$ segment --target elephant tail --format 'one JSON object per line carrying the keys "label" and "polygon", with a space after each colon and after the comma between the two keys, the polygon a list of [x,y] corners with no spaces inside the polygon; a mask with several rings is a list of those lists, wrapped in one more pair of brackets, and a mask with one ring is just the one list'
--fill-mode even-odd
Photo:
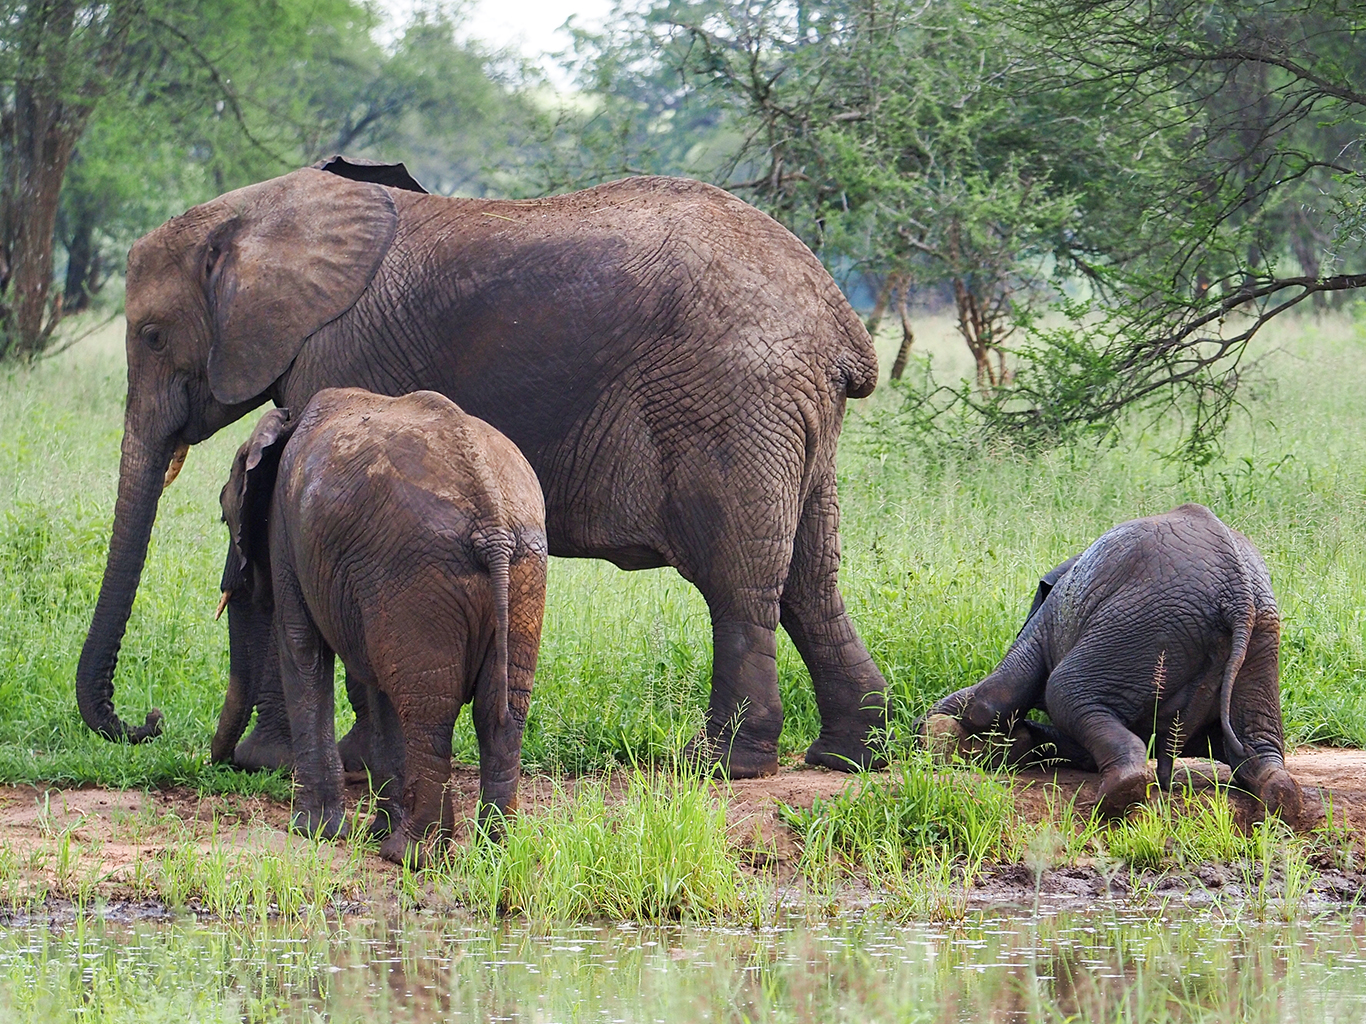
{"label": "elephant tail", "polygon": [[1232,628],[1232,646],[1222,675],[1220,698],[1220,718],[1226,749],[1229,753],[1240,758],[1244,756],[1244,747],[1231,728],[1230,715],[1234,683],[1248,652],[1256,610],[1241,549],[1229,530],[1237,568],[1237,601],[1230,610],[1229,618]]}
{"label": "elephant tail", "polygon": [[1220,704],[1220,718],[1226,747],[1230,753],[1240,758],[1244,756],[1244,748],[1231,727],[1230,718],[1231,701],[1234,682],[1246,657],[1250,640],[1253,609],[1249,607],[1246,615],[1237,619],[1234,624],[1232,649],[1224,670],[1221,687]]}
{"label": "elephant tail", "polygon": [[495,689],[494,698],[498,726],[506,726],[510,715],[509,694],[509,659],[508,655],[510,564],[515,542],[511,534],[501,531],[493,537],[484,540],[477,548],[487,568],[493,589],[495,606]]}

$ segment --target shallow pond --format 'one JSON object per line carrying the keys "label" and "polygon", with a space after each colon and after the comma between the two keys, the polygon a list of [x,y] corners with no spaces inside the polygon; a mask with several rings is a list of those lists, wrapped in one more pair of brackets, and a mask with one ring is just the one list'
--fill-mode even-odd
{"label": "shallow pond", "polygon": [[396,1021],[728,1021],[895,1022],[1080,1020],[1359,1021],[1366,1018],[1366,918],[1337,917],[1290,925],[1228,920],[1205,914],[1131,916],[1117,911],[1032,917],[973,916],[955,925],[799,924],[757,932],[694,928],[568,927],[548,931],[517,924],[478,924],[416,913],[394,923],[354,918],[318,926],[201,924],[189,919],[134,924],[85,919],[50,927],[13,927],[0,932],[0,1019],[7,1021]]}

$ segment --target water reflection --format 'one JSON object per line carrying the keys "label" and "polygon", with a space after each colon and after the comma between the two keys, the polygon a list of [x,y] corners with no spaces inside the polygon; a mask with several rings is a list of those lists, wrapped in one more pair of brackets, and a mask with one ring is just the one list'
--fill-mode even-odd
{"label": "water reflection", "polygon": [[482,924],[411,914],[397,923],[352,918],[329,927],[201,925],[187,919],[164,925],[81,921],[64,928],[18,928],[0,933],[0,1019],[7,1021],[443,1021],[832,1021],[1240,1020],[1288,1022],[1366,1019],[1363,918],[1338,918],[1282,927],[1192,915],[1161,918],[1099,914],[1038,919],[981,916],[957,926],[892,927],[873,923],[805,924],[757,932],[679,928],[569,927],[548,931],[517,924]]}

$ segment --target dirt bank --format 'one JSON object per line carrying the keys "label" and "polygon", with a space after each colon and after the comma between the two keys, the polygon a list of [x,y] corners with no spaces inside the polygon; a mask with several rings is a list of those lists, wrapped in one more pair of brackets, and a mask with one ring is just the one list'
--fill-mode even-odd
{"label": "dirt bank", "polygon": [[[0,860],[9,890],[41,886],[55,895],[68,896],[75,890],[106,899],[135,899],[146,894],[138,885],[147,864],[173,848],[281,852],[304,843],[286,832],[290,810],[286,803],[261,797],[201,796],[185,788],[147,791],[19,786],[0,788]],[[778,812],[782,805],[805,808],[858,783],[851,776],[792,764],[773,777],[717,784],[717,795],[727,800],[727,817],[739,862],[789,879],[799,850]],[[1161,873],[1120,878],[1084,861],[1038,874],[1022,865],[999,865],[968,895],[967,905],[1048,903],[1055,906],[1084,905],[1103,895],[1133,895],[1136,887],[1149,889],[1143,898],[1177,896],[1198,901],[1237,890],[1237,880],[1204,868],[1184,877]],[[1366,751],[1302,747],[1287,759],[1290,772],[1302,785],[1318,789],[1336,824],[1352,831],[1352,845],[1359,848],[1366,833]],[[1065,770],[1056,774],[1022,773],[1012,778],[1018,813],[1035,823],[1072,800],[1084,818],[1096,800],[1096,776]],[[1357,899],[1366,891],[1366,875],[1324,862],[1313,894],[1322,902]],[[523,780],[522,809],[533,811],[551,804],[557,788],[572,790],[575,781],[533,776]],[[478,786],[478,769],[458,765],[453,774],[457,809],[472,809]],[[1260,818],[1261,806],[1246,793],[1227,792],[1238,822],[1245,826]],[[1185,776],[1196,791],[1212,792],[1216,779],[1207,763],[1181,762]],[[393,877],[394,867],[372,856],[363,867],[373,883]],[[355,782],[348,787],[353,801],[365,798],[365,786]],[[349,856],[341,845],[334,856]],[[1227,783],[1226,768],[1218,780]]]}

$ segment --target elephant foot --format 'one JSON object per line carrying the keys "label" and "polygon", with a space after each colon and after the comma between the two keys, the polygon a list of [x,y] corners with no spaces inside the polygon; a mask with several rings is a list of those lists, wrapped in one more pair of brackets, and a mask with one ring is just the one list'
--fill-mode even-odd
{"label": "elephant foot", "polygon": [[397,830],[382,843],[379,850],[381,857],[393,863],[406,866],[416,872],[432,866],[435,859],[434,853],[444,850],[447,840],[444,836],[437,839],[434,849],[429,849],[427,844],[413,839],[407,835],[405,830]]}
{"label": "elephant foot", "polygon": [[914,727],[919,745],[924,749],[937,761],[950,761],[962,756],[969,743],[970,734],[957,718],[949,714],[935,713],[933,710],[924,718],[916,722]]}
{"label": "elephant foot", "polygon": [[365,836],[377,840],[383,840],[399,831],[399,820],[397,815],[393,815],[382,807],[378,807],[370,821],[365,828]]}
{"label": "elephant foot", "polygon": [[288,736],[282,738],[269,734],[264,734],[259,727],[238,743],[233,753],[232,764],[237,768],[248,771],[288,769],[293,767],[292,746]]}
{"label": "elephant foot", "polygon": [[330,839],[345,839],[349,834],[349,826],[343,809],[326,809],[319,810],[304,809],[296,811],[291,820],[290,831],[313,838]]}
{"label": "elephant foot", "polygon": [[1149,786],[1154,784],[1154,778],[1145,764],[1102,772],[1098,808],[1103,816],[1111,818],[1123,817],[1132,806],[1146,802]]}
{"label": "elephant foot", "polygon": [[1303,790],[1283,767],[1269,770],[1253,789],[1254,794],[1260,799],[1270,813],[1275,813],[1295,831],[1310,831],[1322,824],[1326,818],[1321,800],[1315,792]]}
{"label": "elephant foot", "polygon": [[1007,735],[997,732],[978,733],[970,730],[962,721],[949,715],[932,713],[917,724],[919,744],[930,753],[932,758],[940,762],[968,761],[989,769],[1010,768],[1045,767],[1055,758],[1050,745],[1041,745],[1035,733],[1024,723],[1018,725]]}
{"label": "elephant foot", "polygon": [[805,761],[808,765],[818,766],[849,773],[878,770],[887,766],[889,761],[884,744],[871,744],[865,739],[852,739],[828,736],[823,732],[806,752]]}
{"label": "elephant foot", "polygon": [[704,735],[695,738],[686,745],[683,754],[683,762],[704,774],[713,774],[732,779],[745,779],[769,776],[777,773],[779,769],[775,743],[756,747],[743,745],[740,739],[732,740],[723,748],[719,742]]}
{"label": "elephant foot", "polygon": [[502,802],[502,807],[496,802],[480,801],[478,813],[478,825],[482,834],[493,841],[501,843],[506,838],[508,822],[516,813],[519,807],[519,798],[515,796]]}

